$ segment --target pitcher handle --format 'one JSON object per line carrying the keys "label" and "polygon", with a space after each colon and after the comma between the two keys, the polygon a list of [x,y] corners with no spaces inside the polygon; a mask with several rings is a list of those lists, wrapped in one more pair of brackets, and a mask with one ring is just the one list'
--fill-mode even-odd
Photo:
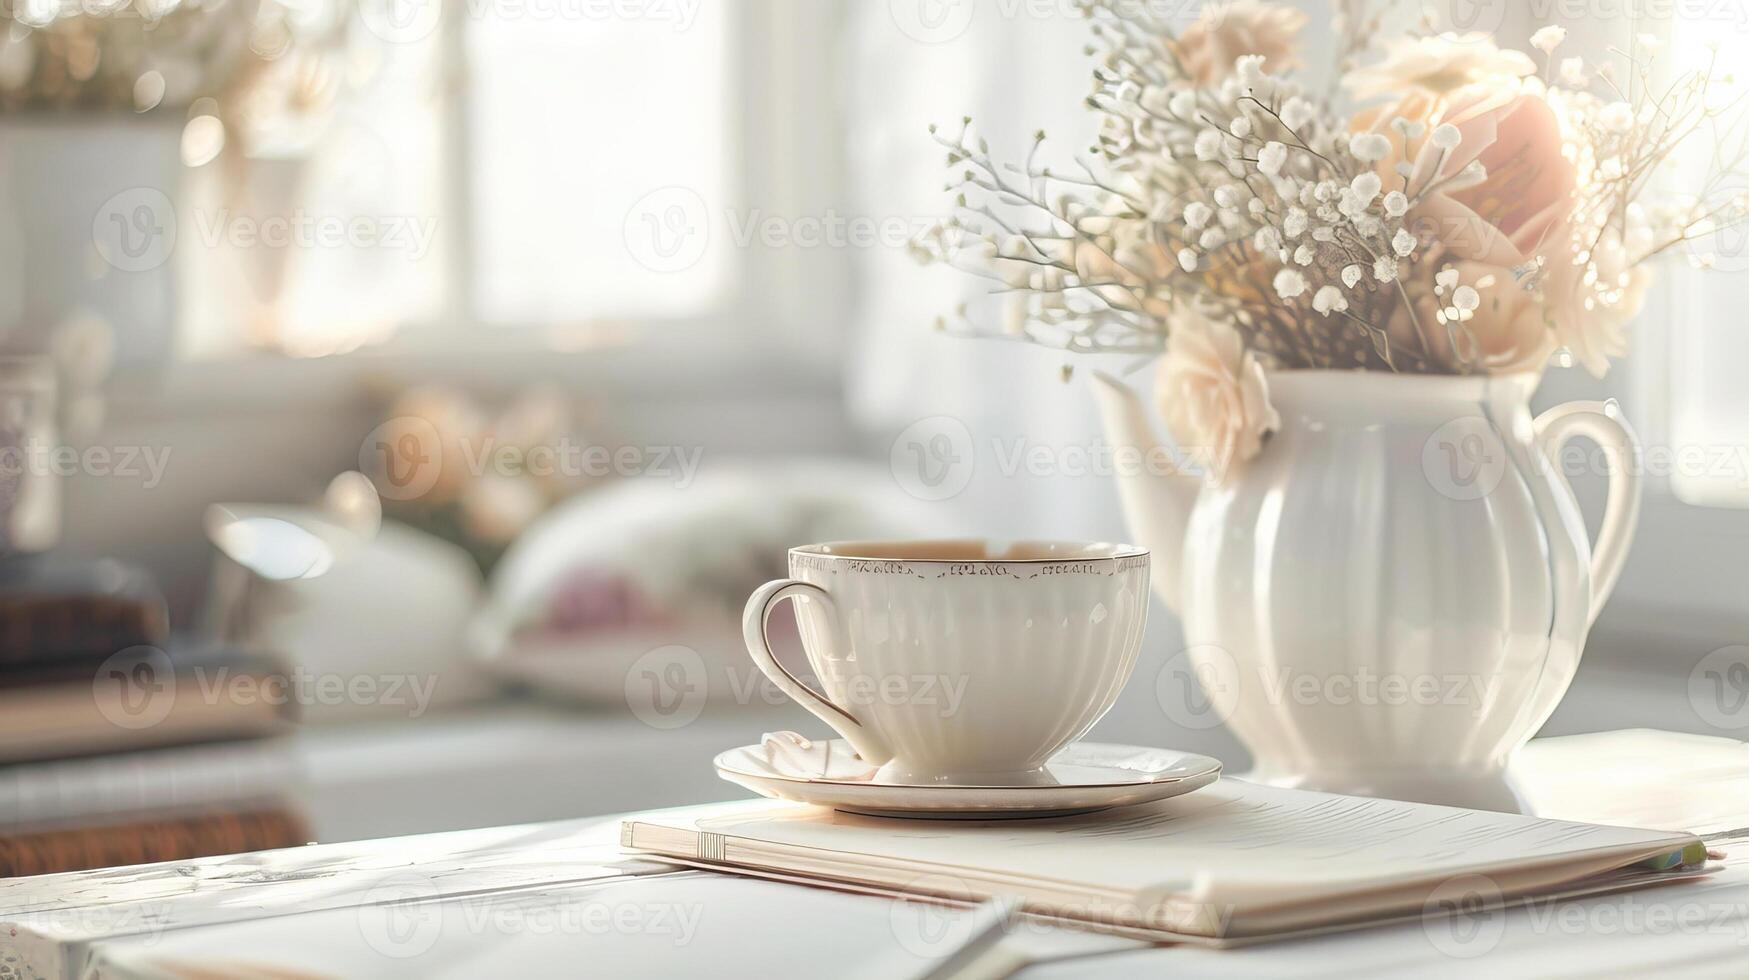
{"label": "pitcher handle", "polygon": [[748,651],[755,664],[784,694],[832,728],[848,742],[863,760],[873,765],[882,765],[891,759],[892,753],[884,741],[846,709],[804,684],[779,662],[770,647],[768,621],[772,608],[785,599],[805,598],[821,603],[827,619],[826,641],[835,642],[838,635],[836,608],[828,592],[814,584],[794,579],[781,579],[766,583],[752,594],[745,608],[743,620],[744,637]]}
{"label": "pitcher handle", "polygon": [[1583,436],[1596,442],[1615,463],[1610,469],[1607,501],[1600,529],[1592,548],[1590,620],[1593,624],[1618,581],[1639,520],[1643,479],[1636,463],[1641,450],[1639,440],[1613,402],[1580,402],[1562,404],[1538,416],[1535,422],[1538,440],[1548,463],[1571,494],[1570,482],[1558,463],[1561,451],[1570,439]]}

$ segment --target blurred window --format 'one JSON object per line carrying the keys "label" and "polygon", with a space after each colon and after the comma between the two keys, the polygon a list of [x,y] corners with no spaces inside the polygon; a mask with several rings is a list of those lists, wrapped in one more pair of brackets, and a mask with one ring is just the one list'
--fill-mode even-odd
{"label": "blurred window", "polygon": [[[1743,311],[1749,303],[1749,223],[1722,221],[1713,234],[1674,249],[1665,288],[1666,308],[1651,310],[1643,337],[1650,338],[1667,325],[1670,341],[1668,361],[1660,371],[1668,388],[1669,488],[1685,503],[1749,507],[1749,390],[1742,373],[1749,360],[1749,332],[1742,328]],[[1736,131],[1716,133],[1717,153],[1698,153],[1682,160],[1676,187],[1712,207],[1749,202],[1749,173],[1726,165],[1745,151],[1745,133],[1740,126]],[[1749,34],[1737,23],[1732,30],[1704,18],[1674,19],[1668,61],[1678,65],[1700,65],[1716,55],[1720,65],[1749,65]],[[1721,96],[1744,98],[1748,79],[1739,74],[1731,91]],[[1711,151],[1714,135],[1703,133],[1697,142]],[[1704,259],[1711,268],[1694,269],[1691,257]]]}
{"label": "blurred window", "polygon": [[[771,15],[771,3],[672,0],[361,0],[346,53],[347,89],[318,124],[263,140],[240,169],[220,158],[190,171],[188,214],[221,217],[183,230],[204,247],[183,275],[182,350],[196,356],[224,355],[249,346],[309,355],[340,353],[399,334],[421,346],[467,350],[486,328],[550,328],[601,323],[719,320],[740,313],[730,283],[747,256],[727,244],[723,216],[743,173],[731,151],[760,141],[741,131],[753,114],[742,104],[751,57],[735,40],[757,33],[751,22]],[[366,229],[314,247],[269,248],[224,232],[244,222],[267,227],[270,217]]]}
{"label": "blurred window", "polygon": [[464,118],[474,314],[490,324],[548,323],[602,317],[686,317],[707,314],[722,302],[732,252],[708,247],[709,221],[705,202],[722,202],[730,190],[726,153],[739,85],[727,51],[735,3],[474,0],[483,13],[464,22],[468,85]]}

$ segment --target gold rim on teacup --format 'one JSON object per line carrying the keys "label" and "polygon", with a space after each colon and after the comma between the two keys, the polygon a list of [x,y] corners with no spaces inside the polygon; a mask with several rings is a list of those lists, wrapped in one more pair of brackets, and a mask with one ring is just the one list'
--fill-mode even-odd
{"label": "gold rim on teacup", "polygon": [[[860,756],[897,784],[1036,785],[1050,780],[1044,764],[1063,746],[1085,734],[1115,700],[1132,671],[1145,629],[1151,561],[1147,548],[1106,542],[917,540],[824,542],[792,548],[788,556],[790,578],[771,581],[752,593],[743,615],[743,632],[751,659],[782,692],[840,734]],[[767,622],[775,604],[799,599],[796,616],[804,652],[821,687],[806,686],[771,650]]]}
{"label": "gold rim on teacup", "polygon": [[[913,564],[1034,564],[1119,561],[1149,557],[1148,549],[1134,545],[1106,542],[1040,541],[991,542],[982,539],[917,539],[901,541],[835,541],[789,548],[790,557],[807,557],[820,560],[873,561]],[[993,555],[998,543],[1005,550]]]}

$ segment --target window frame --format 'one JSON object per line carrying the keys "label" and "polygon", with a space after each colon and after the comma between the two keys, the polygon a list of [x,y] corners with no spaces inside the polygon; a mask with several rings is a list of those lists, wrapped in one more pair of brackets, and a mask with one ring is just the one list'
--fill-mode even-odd
{"label": "window frame", "polygon": [[[604,318],[562,323],[488,322],[479,316],[473,279],[474,205],[467,178],[472,149],[466,40],[468,0],[449,0],[438,34],[443,67],[441,214],[453,245],[446,250],[444,317],[406,320],[385,342],[312,359],[240,345],[214,352],[188,352],[179,336],[170,362],[119,377],[122,398],[153,396],[159,407],[299,402],[306,393],[341,391],[352,382],[391,375],[507,388],[538,379],[582,383],[609,379],[616,388],[655,391],[685,377],[725,391],[770,390],[817,392],[837,386],[840,358],[851,342],[842,326],[851,322],[853,257],[846,248],[743,248],[731,265],[730,283],[718,308],[694,317]],[[736,0],[729,42],[730,99],[729,206],[778,215],[817,215],[842,198],[846,175],[837,128],[812,122],[840,115],[836,51],[845,18],[840,5],[799,0]]]}

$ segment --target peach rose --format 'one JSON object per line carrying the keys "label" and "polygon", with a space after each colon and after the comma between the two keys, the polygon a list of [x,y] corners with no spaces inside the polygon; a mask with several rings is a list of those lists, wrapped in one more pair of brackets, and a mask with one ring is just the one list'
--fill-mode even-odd
{"label": "peach rose", "polygon": [[[1465,365],[1497,373],[1541,369],[1555,345],[1544,294],[1530,278],[1529,262],[1560,247],[1574,200],[1577,173],[1563,153],[1559,121],[1536,85],[1496,81],[1465,85],[1439,98],[1420,91],[1394,104],[1357,115],[1355,128],[1387,136],[1394,150],[1378,166],[1386,188],[1404,190],[1412,203],[1403,221],[1422,244],[1414,263],[1403,265],[1403,287],[1410,297],[1414,318],[1405,307],[1394,311],[1389,328],[1394,342],[1427,352],[1431,365],[1454,371]],[[1461,283],[1477,289],[1481,301],[1469,319],[1455,326],[1459,349],[1453,350],[1452,333],[1433,314],[1450,300],[1433,294],[1433,277],[1448,266],[1458,268]],[[1433,135],[1443,124],[1455,128],[1456,144]],[[1418,133],[1412,137],[1393,121],[1402,118]],[[1482,173],[1465,172],[1474,164]],[[1407,179],[1398,171],[1406,163]]]}
{"label": "peach rose", "polygon": [[1158,365],[1156,397],[1167,426],[1181,452],[1206,451],[1212,475],[1217,480],[1261,451],[1265,437],[1282,426],[1280,416],[1270,403],[1265,373],[1256,356],[1245,348],[1239,332],[1227,323],[1214,321],[1195,311],[1181,310],[1174,316],[1165,353]]}
{"label": "peach rose", "polygon": [[1264,57],[1264,71],[1279,74],[1300,65],[1296,50],[1297,36],[1307,21],[1307,14],[1290,7],[1247,0],[1231,2],[1208,4],[1196,20],[1183,31],[1172,45],[1188,78],[1200,87],[1216,86],[1234,73],[1236,60],[1243,55],[1260,55]]}
{"label": "peach rose", "polygon": [[[1386,190],[1403,190],[1413,203],[1404,222],[1424,242],[1438,242],[1457,258],[1510,268],[1524,264],[1555,236],[1572,206],[1577,173],[1563,153],[1559,120],[1538,91],[1485,83],[1464,87],[1441,99],[1417,93],[1387,107],[1356,114],[1354,129],[1387,136],[1393,149],[1377,169]],[[1456,128],[1458,144],[1450,149],[1440,147],[1433,134],[1443,124]],[[1421,127],[1421,135],[1412,139],[1392,123],[1398,117]],[[1485,171],[1479,178],[1464,171],[1474,162]],[[1405,162],[1411,167],[1406,181],[1397,168]]]}
{"label": "peach rose", "polygon": [[419,503],[438,507],[458,498],[472,479],[466,463],[487,431],[485,417],[466,394],[440,386],[427,386],[409,390],[396,399],[374,445],[366,447],[378,469],[371,475],[379,489],[394,499],[408,499],[391,491],[407,494],[428,487],[417,499]]}

